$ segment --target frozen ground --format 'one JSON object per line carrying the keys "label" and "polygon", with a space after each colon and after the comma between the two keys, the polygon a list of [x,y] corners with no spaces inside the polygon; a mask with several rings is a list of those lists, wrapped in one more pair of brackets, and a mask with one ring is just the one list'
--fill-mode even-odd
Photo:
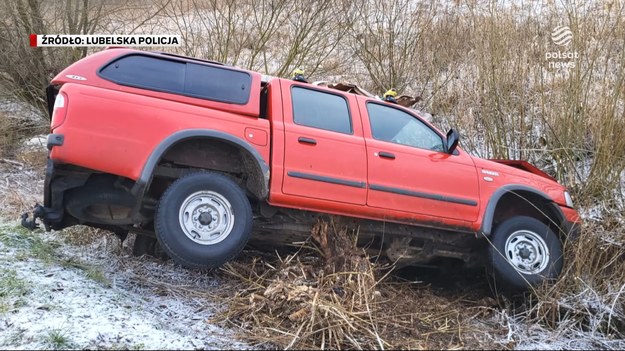
{"label": "frozen ground", "polygon": [[208,275],[184,270],[167,263],[125,256],[123,252],[116,254],[114,250],[123,250],[115,238],[107,237],[88,246],[80,247],[65,245],[59,236],[42,233],[32,234],[14,226],[0,227],[0,270],[4,287],[0,287],[0,349],[47,349],[51,348],[108,349],[243,349],[251,346],[236,341],[230,332],[213,325],[208,321],[217,309],[206,301],[168,293],[168,286],[204,291],[219,289],[219,281]]}

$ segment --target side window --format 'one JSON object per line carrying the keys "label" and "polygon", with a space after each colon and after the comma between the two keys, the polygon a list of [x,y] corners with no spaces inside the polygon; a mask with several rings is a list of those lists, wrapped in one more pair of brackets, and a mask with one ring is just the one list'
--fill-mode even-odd
{"label": "side window", "polygon": [[294,122],[301,125],[348,134],[352,133],[351,121],[347,102],[343,97],[333,94],[295,86],[291,88]]}
{"label": "side window", "polygon": [[105,78],[119,84],[172,93],[216,101],[239,104],[247,103],[250,93],[252,78],[248,73],[229,69],[180,61],[163,59],[144,55],[127,55],[103,67],[99,73]]}
{"label": "side window", "polygon": [[367,103],[367,107],[372,133],[374,138],[380,140],[414,147],[442,152],[444,151],[443,140],[437,133],[413,116],[395,108],[375,103]]}
{"label": "side window", "polygon": [[186,62],[181,62],[161,59],[139,55],[129,55],[121,58],[105,66],[100,72],[102,76],[118,84],[142,87],[156,90],[182,93],[184,89]]}
{"label": "side window", "polygon": [[185,92],[191,95],[207,99],[243,104],[247,103],[250,94],[251,82],[251,77],[248,73],[199,64],[187,63],[185,86]]}

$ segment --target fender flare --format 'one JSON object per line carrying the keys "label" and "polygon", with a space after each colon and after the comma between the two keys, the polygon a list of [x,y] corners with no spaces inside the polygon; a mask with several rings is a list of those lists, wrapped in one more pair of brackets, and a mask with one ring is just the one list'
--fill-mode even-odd
{"label": "fender flare", "polygon": [[268,194],[270,171],[269,167],[258,151],[247,142],[235,136],[221,131],[205,129],[189,129],[179,131],[169,136],[163,140],[155,147],[145,163],[140,176],[130,192],[137,198],[137,204],[134,209],[138,211],[145,192],[151,182],[153,173],[159,161],[166,152],[174,145],[182,141],[198,138],[208,138],[226,142],[243,149],[254,159],[257,170],[263,176],[262,180],[263,182],[260,194],[262,198],[266,198]]}
{"label": "fender flare", "polygon": [[495,191],[490,198],[486,207],[481,226],[480,232],[486,236],[490,236],[494,219],[494,215],[498,204],[502,197],[508,193],[514,193],[518,191],[530,192],[540,197],[549,203],[558,218],[558,225],[560,226],[565,218],[560,208],[555,204],[551,198],[544,193],[534,188],[525,185],[517,184],[509,184],[502,186]]}

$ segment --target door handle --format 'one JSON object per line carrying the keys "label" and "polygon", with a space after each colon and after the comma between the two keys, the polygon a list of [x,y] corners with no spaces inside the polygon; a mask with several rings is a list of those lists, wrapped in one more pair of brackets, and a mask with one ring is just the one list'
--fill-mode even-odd
{"label": "door handle", "polygon": [[395,155],[389,152],[380,151],[379,154],[378,152],[379,157],[391,159],[395,159]]}
{"label": "door handle", "polygon": [[309,144],[312,145],[316,145],[317,143],[315,139],[304,137],[299,137],[298,140],[299,143]]}

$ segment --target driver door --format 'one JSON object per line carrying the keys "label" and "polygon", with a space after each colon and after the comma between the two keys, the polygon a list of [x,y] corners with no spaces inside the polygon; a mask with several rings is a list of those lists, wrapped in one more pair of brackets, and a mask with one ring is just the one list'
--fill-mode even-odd
{"label": "driver door", "polygon": [[445,138],[417,116],[398,106],[372,100],[359,99],[360,111],[366,111],[363,120],[368,166],[368,187],[367,202],[368,206],[418,214],[439,218],[448,218],[469,221],[477,220],[479,206],[478,176],[473,162],[469,155],[458,149],[457,155],[450,155],[444,151]]}

